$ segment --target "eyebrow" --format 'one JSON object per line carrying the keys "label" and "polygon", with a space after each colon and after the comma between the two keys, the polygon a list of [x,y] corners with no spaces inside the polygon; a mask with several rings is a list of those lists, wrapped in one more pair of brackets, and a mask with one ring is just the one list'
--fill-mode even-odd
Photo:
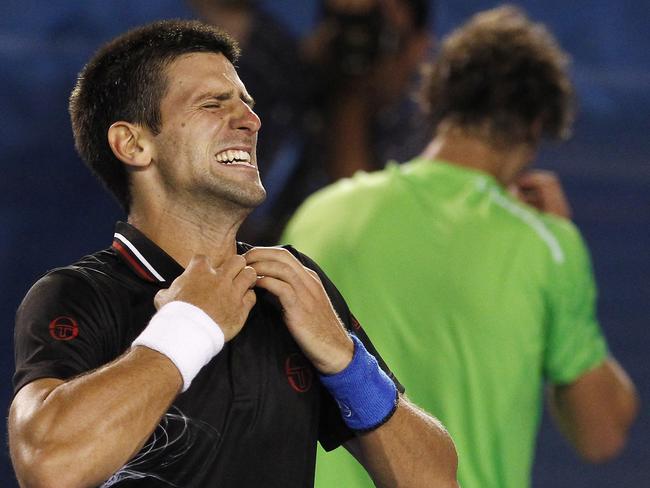
{"label": "eyebrow", "polygon": [[255,106],[255,101],[252,96],[251,96],[247,93],[242,93],[240,97],[240,99],[246,103],[251,109]]}
{"label": "eyebrow", "polygon": [[[213,92],[207,92],[200,95],[195,98],[198,102],[213,99],[219,101],[226,101],[232,99],[234,96],[234,90],[229,91],[217,94]],[[255,106],[255,101],[250,95],[246,93],[242,93],[239,98],[246,103],[251,109]]]}

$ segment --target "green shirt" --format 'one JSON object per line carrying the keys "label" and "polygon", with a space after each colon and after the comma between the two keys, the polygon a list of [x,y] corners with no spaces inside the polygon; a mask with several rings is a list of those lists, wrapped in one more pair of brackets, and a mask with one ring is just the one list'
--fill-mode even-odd
{"label": "green shirt", "polygon": [[[327,188],[310,197],[291,220],[282,238],[314,258],[341,290],[352,310],[405,388],[411,400],[440,419],[454,438],[459,456],[459,479],[463,488],[521,488],[529,485],[535,439],[541,412],[543,382],[569,383],[604,360],[608,350],[595,316],[595,288],[588,252],[577,229],[569,221],[544,214],[517,201],[489,174],[441,162],[416,160],[400,166],[393,164],[378,173],[360,173]],[[342,448],[333,453],[318,456],[317,487],[372,486],[366,473]]]}

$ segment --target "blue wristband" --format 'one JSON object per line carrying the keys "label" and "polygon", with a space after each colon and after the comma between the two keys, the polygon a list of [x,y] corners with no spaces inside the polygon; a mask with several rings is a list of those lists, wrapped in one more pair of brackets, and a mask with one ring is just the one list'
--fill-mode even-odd
{"label": "blue wristband", "polygon": [[363,344],[356,336],[351,335],[354,345],[354,353],[351,363],[342,371],[333,375],[319,375],[321,382],[335,399],[340,409],[344,421],[348,427],[356,431],[370,431],[385,423],[393,414],[397,408],[398,394],[396,386],[386,373],[380,368],[375,357],[368,353]]}

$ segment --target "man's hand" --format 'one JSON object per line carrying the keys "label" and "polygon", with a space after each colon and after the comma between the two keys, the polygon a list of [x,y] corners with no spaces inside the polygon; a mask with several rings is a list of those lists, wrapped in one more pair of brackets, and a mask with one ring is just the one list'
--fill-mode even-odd
{"label": "man's hand", "polygon": [[245,253],[246,263],[254,268],[258,276],[256,285],[267,290],[278,298],[282,307],[286,324],[290,332],[302,350],[318,371],[324,374],[335,374],[344,369],[352,359],[354,346],[335,311],[323,286],[316,272],[303,266],[287,249],[269,247],[256,247]]}
{"label": "man's hand", "polygon": [[529,171],[520,175],[511,187],[510,190],[517,198],[543,212],[553,214],[567,219],[571,219],[571,209],[560,182],[556,174],[549,171],[536,170]]}
{"label": "man's hand", "polygon": [[200,308],[214,320],[222,330],[226,341],[230,340],[236,336],[242,328],[250,312],[256,301],[256,295],[252,288],[255,284],[257,275],[254,269],[246,265],[246,261],[243,256],[236,255],[226,259],[222,265],[215,269],[210,264],[207,257],[203,255],[195,255],[184,272],[172,282],[170,288],[158,292],[154,300],[157,310],[169,302],[177,300],[192,304]]}

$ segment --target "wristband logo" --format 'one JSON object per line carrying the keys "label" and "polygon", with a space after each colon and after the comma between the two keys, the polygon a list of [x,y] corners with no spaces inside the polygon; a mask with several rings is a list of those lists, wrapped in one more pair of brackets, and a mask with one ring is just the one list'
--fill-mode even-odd
{"label": "wristband logo", "polygon": [[303,393],[310,390],[313,382],[313,376],[314,374],[311,365],[303,355],[299,353],[292,353],[285,359],[285,371],[289,384],[295,392]]}
{"label": "wristband logo", "polygon": [[51,321],[49,325],[49,330],[50,334],[55,340],[64,341],[71,340],[78,336],[79,330],[76,320],[67,316],[60,316]]}
{"label": "wristband logo", "polygon": [[353,413],[349,406],[347,404],[340,400],[336,400],[342,415],[344,418],[348,418],[352,417]]}

